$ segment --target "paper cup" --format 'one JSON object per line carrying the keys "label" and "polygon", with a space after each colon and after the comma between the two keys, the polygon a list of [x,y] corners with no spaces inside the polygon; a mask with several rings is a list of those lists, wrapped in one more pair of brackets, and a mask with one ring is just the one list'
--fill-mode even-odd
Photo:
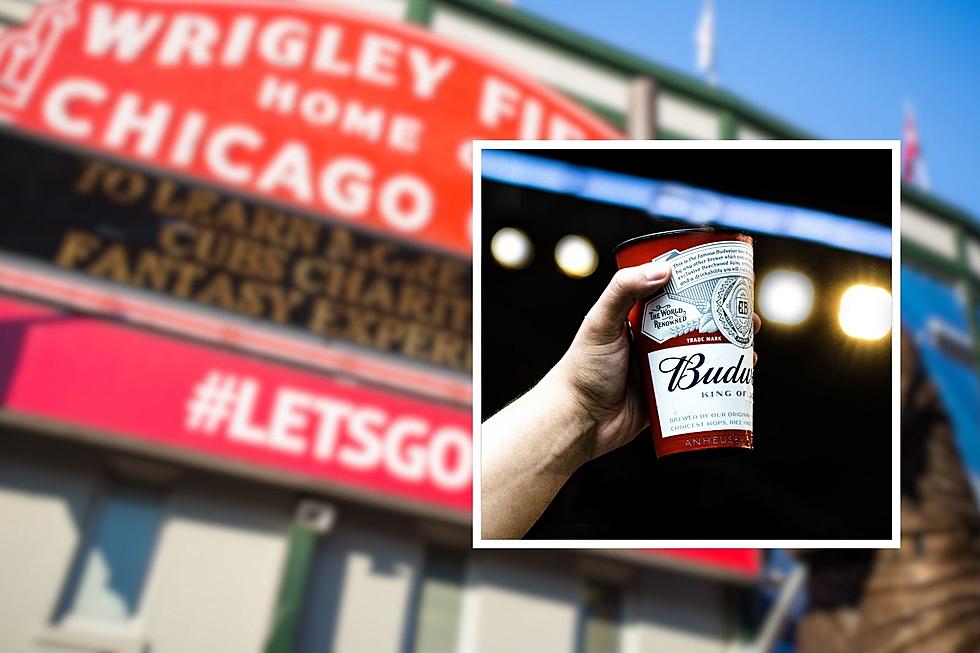
{"label": "paper cup", "polygon": [[739,232],[705,228],[663,232],[631,239],[615,247],[615,257],[620,268],[640,265],[657,259],[670,262],[674,271],[667,285],[659,292],[636,302],[628,317],[632,347],[642,380],[657,458],[679,453],[721,449],[753,449],[753,284],[753,238]]}

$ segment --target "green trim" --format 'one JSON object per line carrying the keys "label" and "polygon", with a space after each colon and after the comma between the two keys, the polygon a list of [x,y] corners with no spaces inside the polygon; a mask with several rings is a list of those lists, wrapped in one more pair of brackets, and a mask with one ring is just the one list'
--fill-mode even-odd
{"label": "green trim", "polygon": [[720,121],[720,131],[719,138],[726,140],[736,140],[738,137],[737,133],[738,129],[738,122],[732,111],[727,110],[722,113]]}
{"label": "green trim", "polygon": [[752,122],[768,125],[766,129],[785,139],[811,139],[812,135],[742,100],[729,92],[709,86],[694,78],[646,60],[624,50],[614,47],[545,19],[518,9],[488,0],[439,0],[439,4],[463,9],[531,35],[567,51],[607,65],[630,76],[638,74],[654,77],[662,89],[680,91],[712,105],[730,109],[738,116],[747,118]]}
{"label": "green trim", "polygon": [[944,201],[913,186],[902,185],[902,202],[907,201],[931,214],[937,214],[943,217],[949,218],[975,236],[980,237],[980,223],[975,218],[965,211],[948,202]]}
{"label": "green trim", "polygon": [[434,4],[433,0],[408,0],[408,5],[406,15],[406,20],[424,26],[430,26],[434,10]]}
{"label": "green trim", "polygon": [[744,120],[740,120],[737,128],[747,128],[759,133],[760,135],[764,137],[763,140],[770,140],[778,137],[773,134],[769,131],[768,127]]}
{"label": "green trim", "polygon": [[975,311],[980,301],[980,283],[965,270],[959,263],[947,260],[903,239],[902,244],[902,259],[903,265],[908,264],[921,268],[926,272],[952,282],[961,281],[965,283],[966,306],[967,320],[971,330],[974,347],[975,361],[975,370],[980,375],[980,326],[977,322]]}
{"label": "green trim", "polygon": [[690,138],[677,132],[658,126],[655,128],[655,138],[662,140],[689,140]]}
{"label": "green trim", "polygon": [[901,255],[903,263],[911,262],[920,266],[935,274],[940,275],[952,281],[965,281],[969,287],[980,288],[980,284],[972,278],[960,261],[946,259],[904,238],[901,242]]}
{"label": "green trim", "polygon": [[[976,299],[980,292],[978,292],[978,284],[967,282],[964,294],[965,310],[968,324],[972,335],[975,359],[974,364],[976,372],[980,372],[980,326],[977,322],[975,310],[977,306]],[[958,250],[961,263],[971,281],[975,281],[969,268],[967,248],[967,238],[962,231],[958,235]]]}
{"label": "green trim", "polygon": [[980,376],[980,327],[975,316],[975,311],[978,304],[975,293],[968,293],[969,296],[966,302],[966,309],[969,313],[969,323],[973,333],[973,342],[975,358],[974,363],[974,370]]}
{"label": "green trim", "polygon": [[625,130],[627,121],[626,115],[616,110],[561,88],[555,87],[556,91],[592,112],[596,114],[607,122],[612,126],[620,130]]}
{"label": "green trim", "polygon": [[276,602],[272,630],[264,649],[264,653],[293,653],[297,627],[316,548],[317,533],[310,529],[294,523],[290,528],[286,561]]}
{"label": "green trim", "polygon": [[901,257],[904,262],[912,262],[924,268],[928,271],[939,275],[952,281],[962,278],[964,271],[957,262],[946,259],[910,241],[903,237],[901,241]]}

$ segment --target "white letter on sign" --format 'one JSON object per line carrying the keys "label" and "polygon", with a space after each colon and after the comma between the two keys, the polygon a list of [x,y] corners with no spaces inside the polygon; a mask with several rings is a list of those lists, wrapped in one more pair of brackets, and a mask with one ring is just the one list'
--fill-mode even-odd
{"label": "white letter on sign", "polygon": [[85,119],[74,117],[69,113],[69,104],[76,100],[84,100],[98,105],[107,99],[107,92],[104,86],[91,80],[79,78],[69,78],[56,85],[45,98],[42,108],[42,115],[50,127],[61,134],[76,138],[84,138],[90,136],[92,132],[92,122]]}
{"label": "white letter on sign", "polygon": [[370,191],[368,184],[373,176],[373,171],[367,163],[360,159],[349,157],[343,157],[335,160],[324,168],[321,173],[319,187],[321,196],[328,207],[350,216],[361,216],[366,212],[371,198]]}
{"label": "white letter on sign", "polygon": [[411,47],[408,52],[408,61],[413,73],[414,80],[413,85],[413,92],[416,97],[429,100],[435,94],[436,88],[445,78],[453,68],[454,62],[450,57],[444,56],[432,62],[428,52],[420,48]]}
{"label": "white letter on sign", "polygon": [[253,444],[263,445],[268,434],[259,426],[249,422],[257,399],[259,387],[257,382],[252,379],[243,379],[239,387],[238,400],[234,404],[233,412],[227,430],[227,434],[230,439]]}
{"label": "white letter on sign", "polygon": [[143,157],[152,157],[157,154],[172,111],[170,104],[160,101],[152,102],[144,113],[140,112],[141,99],[139,95],[128,92],[123,94],[116,104],[107,128],[105,139],[106,144],[117,149],[123,149],[129,136],[134,134],[137,138],[136,151]]}
{"label": "white letter on sign", "polygon": [[275,76],[269,75],[264,78],[259,89],[257,105],[260,109],[267,110],[273,109],[281,113],[289,113],[294,110],[298,93],[298,86],[295,82],[281,81]]}
{"label": "white letter on sign", "polygon": [[227,181],[241,184],[245,183],[251,178],[252,170],[248,165],[235,163],[230,160],[229,151],[234,145],[254,150],[262,146],[262,138],[260,134],[248,126],[242,125],[230,125],[216,131],[213,137],[208,142],[205,153],[205,160],[216,176]]}
{"label": "white letter on sign", "polygon": [[308,415],[302,411],[312,405],[313,399],[308,393],[283,388],[278,392],[269,427],[269,447],[289,454],[296,455],[302,454],[306,447],[306,442],[303,437],[294,432],[295,428],[301,430],[308,425]]}
{"label": "white letter on sign", "polygon": [[294,68],[300,65],[305,57],[308,37],[308,25],[303,21],[285,18],[272,21],[263,31],[259,41],[259,51],[270,65],[286,68]]}
{"label": "white letter on sign", "polygon": [[297,199],[306,202],[312,201],[313,193],[310,178],[311,173],[307,149],[302,143],[294,141],[286,143],[258,179],[256,186],[262,192],[274,192],[281,187],[290,190]]}
{"label": "white letter on sign", "polygon": [[342,422],[353,412],[353,407],[345,402],[318,397],[314,403],[314,407],[320,416],[320,422],[317,432],[314,450],[314,458],[321,460],[330,460],[333,456]]}
{"label": "white letter on sign", "polygon": [[[468,485],[471,479],[471,454],[472,440],[468,433],[454,427],[444,427],[435,434],[430,442],[429,457],[429,466],[430,474],[435,485],[446,490],[455,490],[460,489]],[[448,467],[447,453],[455,450],[455,467]]]}
{"label": "white letter on sign", "polygon": [[430,220],[433,209],[433,202],[432,195],[428,187],[416,177],[406,174],[392,177],[381,189],[378,202],[380,215],[390,224],[401,231],[410,232],[416,231],[426,226]]}
{"label": "white letter on sign", "polygon": [[186,53],[186,61],[195,66],[208,66],[212,61],[211,50],[219,36],[219,28],[213,20],[205,15],[191,14],[177,14],[172,21],[168,32],[161,46],[158,58],[160,64],[166,66],[180,65]]}
{"label": "white letter on sign", "polygon": [[520,98],[520,93],[518,89],[493,77],[488,77],[484,83],[483,91],[479,106],[479,115],[481,124],[494,128],[499,126],[502,119],[516,117],[516,104]]}
{"label": "white letter on sign", "polygon": [[115,58],[122,62],[132,61],[140,55],[149,41],[161,27],[163,19],[161,14],[155,13],[143,17],[138,10],[129,9],[121,11],[117,17],[113,15],[114,8],[109,5],[99,3],[92,6],[89,23],[89,29],[86,35],[85,51],[89,56],[96,57],[104,56],[110,49],[114,50]]}
{"label": "white letter on sign", "polygon": [[381,436],[380,431],[387,422],[389,418],[385,412],[379,409],[367,407],[360,409],[352,415],[348,422],[348,436],[352,442],[351,446],[344,447],[339,454],[339,461],[346,466],[354,469],[365,470],[374,468],[381,462],[382,456]]}
{"label": "white letter on sign", "polygon": [[[426,436],[429,427],[428,423],[418,418],[406,417],[394,422],[388,430],[385,442],[385,461],[388,471],[397,478],[409,481],[419,481],[424,478],[425,472],[426,458],[422,443],[418,441]],[[414,445],[402,445],[409,438],[417,440]]]}
{"label": "white letter on sign", "polygon": [[377,34],[369,33],[363,37],[360,56],[358,62],[356,74],[360,78],[368,82],[383,86],[392,86],[396,84],[395,72],[397,57],[402,48],[402,44],[397,40]]}

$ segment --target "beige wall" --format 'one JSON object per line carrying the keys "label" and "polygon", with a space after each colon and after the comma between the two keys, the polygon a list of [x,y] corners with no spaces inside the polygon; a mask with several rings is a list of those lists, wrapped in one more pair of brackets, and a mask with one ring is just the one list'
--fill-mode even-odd
{"label": "beige wall", "polygon": [[333,4],[340,5],[346,8],[352,8],[356,10],[379,14],[387,18],[396,19],[404,18],[407,14],[408,0],[315,0],[327,4]]}
{"label": "beige wall", "polygon": [[422,542],[409,530],[407,534],[383,527],[364,528],[348,510],[340,510],[337,528],[321,541],[310,580],[310,585],[298,639],[297,653],[359,653],[367,651],[379,653],[398,653],[404,650],[403,641],[407,636],[414,590],[424,553]]}
{"label": "beige wall", "polygon": [[493,552],[479,551],[472,555],[467,573],[467,588],[464,600],[459,649],[461,653],[490,653],[498,650],[513,653],[574,653],[579,586],[577,578],[566,569],[547,564],[545,556],[555,557],[551,552]]}
{"label": "beige wall", "polygon": [[94,453],[63,445],[54,439],[13,437],[18,446],[11,447],[8,434],[0,432],[0,627],[0,651],[15,653],[112,650],[135,653],[148,644],[153,653],[254,653],[260,652],[267,635],[285,552],[285,535],[294,500],[288,493],[265,491],[214,477],[186,474],[174,480],[144,592],[139,623],[124,630],[105,632],[50,623],[72,564],[94,492],[107,468]]}
{"label": "beige wall", "polygon": [[[20,653],[79,653],[110,650],[125,653],[195,653],[260,653],[267,637],[286,552],[286,536],[297,495],[258,484],[166,466],[128,468],[169,476],[170,492],[137,623],[127,633],[99,633],[50,624],[97,489],[109,467],[120,468],[105,452],[38,436],[0,433],[0,651]],[[624,612],[621,653],[723,651],[736,638],[732,604],[722,584],[692,576],[588,558],[572,552],[532,551],[472,551],[467,556],[457,649],[463,653],[575,653],[583,579],[612,568],[612,581],[623,586]],[[410,651],[427,539],[468,549],[466,529],[427,526],[412,518],[339,501],[336,528],[319,542],[298,639],[298,653],[405,653]]]}
{"label": "beige wall", "polygon": [[708,653],[734,650],[737,635],[733,603],[726,587],[714,581],[654,568],[640,568],[583,558],[574,553],[559,555],[550,551],[475,551],[471,557],[468,573],[468,586],[463,608],[459,652],[464,653],[491,653],[498,651],[537,653],[575,653],[578,649],[575,641],[581,609],[580,600],[585,577],[621,586],[623,592],[623,620],[620,644],[620,653]]}
{"label": "beige wall", "polygon": [[270,630],[272,614],[286,551],[286,536],[292,503],[281,496],[271,497],[259,490],[242,490],[230,495],[220,482],[189,480],[174,493],[168,517],[160,535],[157,554],[146,596],[145,633],[154,653],[215,653],[219,651],[254,653],[261,651]]}
{"label": "beige wall", "polygon": [[51,616],[77,544],[94,484],[91,468],[66,461],[41,466],[3,446],[5,434],[0,433],[0,580],[0,651],[35,651],[35,639]]}
{"label": "beige wall", "polygon": [[719,652],[733,649],[737,636],[733,602],[720,584],[683,575],[650,571],[639,576],[625,606],[627,624],[621,653],[654,653],[658,652],[685,653]]}

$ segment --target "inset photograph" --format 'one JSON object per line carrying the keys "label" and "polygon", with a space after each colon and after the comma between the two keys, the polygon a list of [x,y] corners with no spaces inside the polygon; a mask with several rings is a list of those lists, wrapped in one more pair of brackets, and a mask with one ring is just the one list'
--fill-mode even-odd
{"label": "inset photograph", "polygon": [[480,142],[475,154],[474,205],[474,547],[897,548],[899,543],[899,397],[898,278],[899,146],[897,141],[652,142]]}

